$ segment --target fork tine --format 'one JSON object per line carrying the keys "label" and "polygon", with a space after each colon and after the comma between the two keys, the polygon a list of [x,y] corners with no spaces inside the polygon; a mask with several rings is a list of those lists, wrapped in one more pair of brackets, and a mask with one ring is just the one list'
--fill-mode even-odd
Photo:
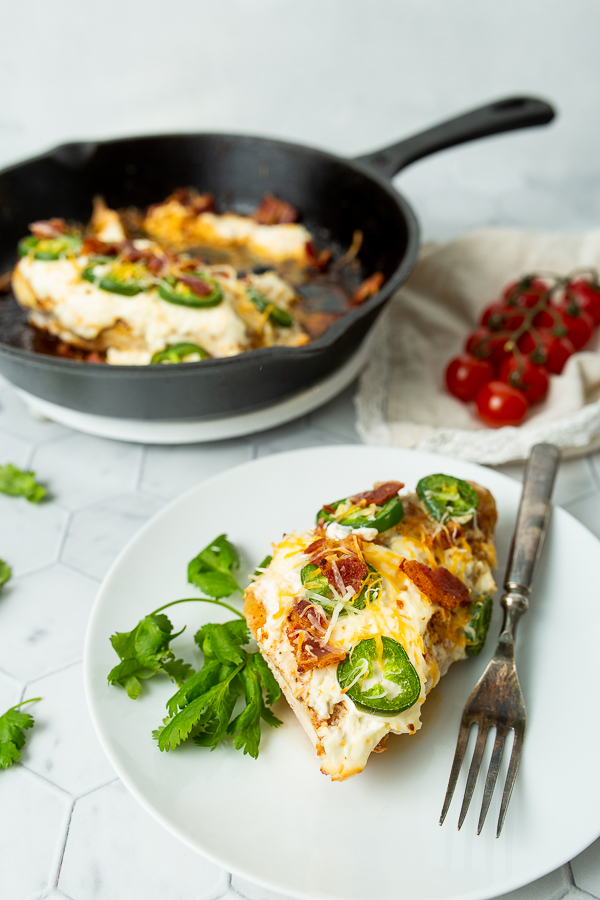
{"label": "fork tine", "polygon": [[503,826],[520,763],[523,745],[525,728],[525,723],[522,723],[521,727],[515,727],[515,733],[510,762],[503,793],[500,812],[498,822],[496,837],[499,837]]}
{"label": "fork tine", "polygon": [[444,821],[451,803],[464,757],[472,723],[461,722],[458,739],[449,780],[448,786],[439,823],[441,826]]}
{"label": "fork tine", "polygon": [[468,775],[466,787],[458,823],[458,831],[461,828],[468,811],[473,794],[485,746],[488,733],[488,728],[484,728],[481,723],[478,723],[478,732],[477,739]]}
{"label": "fork tine", "polygon": [[501,726],[497,726],[494,745],[486,779],[482,804],[477,831],[478,836],[481,833],[489,808],[495,787],[503,753],[506,735],[506,730]]}

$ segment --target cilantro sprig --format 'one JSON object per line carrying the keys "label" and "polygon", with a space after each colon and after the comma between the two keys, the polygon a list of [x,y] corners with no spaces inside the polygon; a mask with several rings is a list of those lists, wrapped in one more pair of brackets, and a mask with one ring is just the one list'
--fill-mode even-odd
{"label": "cilantro sprig", "polygon": [[[113,635],[110,642],[122,661],[109,672],[108,683],[121,685],[134,700],[142,693],[142,681],[163,671],[180,687],[167,703],[168,715],[153,733],[161,751],[174,749],[191,736],[197,745],[213,749],[228,736],[236,748],[256,758],[259,752],[261,719],[273,728],[281,724],[269,707],[281,696],[279,686],[260,652],[247,650],[250,634],[244,615],[221,599],[241,590],[232,573],[239,565],[239,554],[224,534],[218,536],[191,561],[188,567],[188,579],[208,596],[180,599],[164,605],[142,619],[132,631]],[[213,603],[235,614],[238,619],[221,624],[210,623],[199,629],[194,639],[204,656],[202,668],[196,672],[190,665],[175,657],[168,644],[183,631],[173,633],[173,625],[164,612],[169,607],[188,602]]]}
{"label": "cilantro sprig", "polygon": [[166,609],[177,604],[191,602],[203,602],[216,603],[241,616],[237,610],[221,602],[218,598],[229,595],[240,589],[231,574],[231,566],[239,566],[239,558],[236,550],[223,534],[210,543],[189,565],[188,574],[193,565],[195,573],[208,576],[197,585],[209,596],[204,598],[186,598],[166,604],[140,620],[132,631],[112,635],[110,640],[121,661],[108,675],[109,684],[121,685],[132,699],[139,697],[143,690],[141,682],[163,671],[180,687],[194,672],[193,667],[180,659],[176,659],[168,644],[184,631],[173,633],[173,625],[167,616],[160,614]]}
{"label": "cilantro sprig", "polygon": [[24,471],[10,463],[0,466],[0,492],[12,496],[21,496],[30,502],[37,503],[41,501],[47,494],[47,490],[36,482],[35,477],[35,472],[31,471]]}
{"label": "cilantro sprig", "polygon": [[11,567],[4,560],[0,559],[0,588],[4,584],[11,578],[12,572]]}
{"label": "cilantro sprig", "polygon": [[233,576],[232,569],[239,568],[239,556],[236,549],[227,539],[227,535],[221,534],[201,551],[188,565],[188,581],[196,586],[204,593],[213,598],[217,599],[229,596],[236,591],[243,592]]}
{"label": "cilantro sprig", "polygon": [[35,719],[30,714],[19,711],[19,707],[25,704],[40,701],[40,697],[23,701],[7,710],[0,718],[0,767],[7,769],[20,758],[20,753],[26,741],[24,731],[33,727]]}
{"label": "cilantro sprig", "polygon": [[108,683],[122,686],[133,700],[142,693],[141,681],[152,677],[162,670],[180,686],[195,670],[181,659],[176,659],[169,647],[169,642],[183,632],[173,633],[173,626],[166,615],[152,613],[141,620],[131,632],[117,633],[111,636],[111,644],[122,661],[109,672]]}
{"label": "cilantro sprig", "polygon": [[[202,669],[190,678],[167,703],[168,716],[153,734],[161,751],[174,749],[191,735],[196,744],[214,749],[226,736],[231,736],[235,747],[255,758],[259,753],[261,719],[272,727],[278,727],[281,723],[268,707],[280,697],[280,689],[260,652],[250,652],[242,648],[250,641],[250,633],[245,621],[236,620],[222,624],[209,624],[202,627],[194,637],[203,652],[204,662]],[[238,699],[243,698],[244,706],[237,716],[233,715]]]}

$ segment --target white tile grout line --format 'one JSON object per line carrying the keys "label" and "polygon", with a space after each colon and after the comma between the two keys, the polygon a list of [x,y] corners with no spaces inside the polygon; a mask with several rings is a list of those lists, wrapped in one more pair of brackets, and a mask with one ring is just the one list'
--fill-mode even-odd
{"label": "white tile grout line", "polygon": [[60,876],[67,842],[70,830],[72,818],[75,806],[75,800],[72,801],[67,824],[57,866],[55,872],[55,877],[53,882],[54,888],[58,889],[58,883]]}
{"label": "white tile grout line", "polygon": [[55,564],[60,562],[61,558],[70,529],[71,524],[73,519],[73,512],[67,511],[67,518],[64,525],[63,530],[57,551],[55,559]]}

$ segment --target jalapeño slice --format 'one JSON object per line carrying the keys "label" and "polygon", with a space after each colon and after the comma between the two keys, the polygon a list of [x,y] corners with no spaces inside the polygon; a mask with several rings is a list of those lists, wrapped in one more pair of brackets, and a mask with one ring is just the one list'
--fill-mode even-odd
{"label": "jalape\u00f1o slice", "polygon": [[133,296],[139,293],[150,289],[153,284],[150,274],[145,266],[138,262],[121,262],[112,258],[101,257],[92,259],[90,265],[86,267],[82,273],[84,279],[105,291],[126,296]]}
{"label": "jalape\u00f1o slice", "polygon": [[206,359],[209,355],[205,349],[193,343],[182,342],[167,346],[165,349],[154,354],[151,359],[151,364],[175,364],[183,362],[186,357],[193,354],[198,355],[200,359]]}
{"label": "jalape\u00f1o slice", "polygon": [[[304,587],[311,592],[311,599],[323,606],[331,612],[335,607],[336,603],[327,578],[316,564],[307,564],[301,571],[301,580]],[[381,577],[374,567],[367,564],[369,574],[363,583],[360,593],[346,604],[358,610],[364,609],[367,602],[376,601],[379,597],[381,586]],[[340,616],[347,615],[347,611],[344,607],[340,612]]]}
{"label": "jalape\u00f1o slice", "polygon": [[158,283],[158,295],[164,300],[173,304],[195,308],[211,308],[219,305],[223,299],[223,294],[219,285],[201,272],[192,272],[193,276],[206,284],[211,290],[205,294],[197,294],[188,286],[174,276],[169,276]]}
{"label": "jalape\u00f1o slice", "polygon": [[246,290],[247,296],[260,313],[263,313],[269,309],[268,317],[271,322],[276,325],[282,327],[291,327],[293,324],[293,320],[290,314],[284,309],[273,304],[268,298],[253,287],[248,287]]}
{"label": "jalape\u00f1o slice", "polygon": [[367,527],[374,528],[380,533],[394,527],[402,520],[404,512],[401,498],[396,495],[377,508],[377,512],[373,516],[365,515],[364,509],[357,507],[351,508],[348,513],[338,519],[335,513],[340,505],[348,503],[350,498],[339,500],[327,505],[330,511],[324,507],[317,513],[316,522],[322,519],[328,522],[338,521],[342,525],[357,528]]}
{"label": "jalape\u00f1o slice", "polygon": [[472,605],[472,613],[470,621],[463,629],[466,639],[466,651],[469,656],[475,656],[479,654],[484,646],[491,619],[493,608],[493,600],[491,596],[486,595],[476,600]]}
{"label": "jalape\u00f1o slice", "polygon": [[417,485],[417,494],[430,517],[439,522],[444,522],[451,519],[461,523],[469,521],[473,516],[478,506],[479,498],[476,490],[465,481],[452,476],[441,474],[435,474],[421,479]]}
{"label": "jalape\u00f1o slice", "polygon": [[21,256],[31,255],[34,259],[50,261],[76,256],[81,251],[82,239],[76,235],[65,234],[55,238],[39,238],[33,235],[23,238],[18,245],[18,251]]}
{"label": "jalape\u00f1o slice", "polygon": [[338,683],[359,709],[375,715],[394,716],[413,706],[421,694],[421,684],[419,676],[402,645],[390,637],[382,636],[380,648],[378,639],[372,638],[360,641],[343,661],[338,665],[337,672]]}

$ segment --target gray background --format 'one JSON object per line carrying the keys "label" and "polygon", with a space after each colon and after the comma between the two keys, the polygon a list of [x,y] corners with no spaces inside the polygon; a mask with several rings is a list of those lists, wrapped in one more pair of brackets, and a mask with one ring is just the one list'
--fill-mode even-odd
{"label": "gray background", "polygon": [[367,0],[167,0],[80,2],[61,0],[9,4],[4,0],[1,7],[0,100],[0,164],[6,164],[66,140],[170,131],[216,130],[259,133],[301,141],[351,155],[388,143],[459,111],[502,96],[530,92],[554,101],[561,114],[552,128],[500,137],[452,150],[415,166],[398,180],[419,211],[426,237],[444,238],[481,224],[516,224],[572,230],[594,226],[600,207],[598,94],[600,79],[598,42],[600,7],[594,0]]}

